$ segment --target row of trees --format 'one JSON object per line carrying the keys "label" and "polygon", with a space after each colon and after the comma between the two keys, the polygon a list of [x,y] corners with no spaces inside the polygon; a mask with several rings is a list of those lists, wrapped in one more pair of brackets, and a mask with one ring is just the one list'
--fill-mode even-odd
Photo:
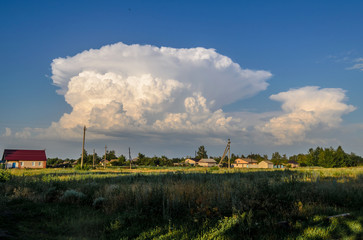
{"label": "row of trees", "polygon": [[[288,158],[285,153],[282,155],[278,152],[273,153],[270,159],[265,155],[256,154],[252,153],[246,156],[232,153],[231,156],[231,163],[234,163],[237,158],[250,158],[258,161],[259,162],[263,160],[270,160],[276,165],[287,164],[290,159],[298,163],[302,166],[319,166],[328,168],[343,167],[349,167],[356,166],[363,163],[363,158],[353,153],[349,154],[344,152],[344,151],[340,145],[337,149],[331,148],[325,148],[317,147],[316,149],[310,148],[307,154],[300,154],[291,156]],[[174,163],[180,163],[184,162],[185,158],[174,158],[170,159],[166,156],[156,157],[158,156],[148,157],[141,153],[139,153],[135,164],[142,166],[173,166]],[[116,156],[115,150],[109,150],[106,155],[106,160],[110,161],[113,160],[110,165],[117,166],[129,165],[130,163],[124,155]],[[76,160],[72,159],[67,159],[63,160],[58,158],[49,158],[47,164],[51,166],[61,166],[65,164],[69,166],[76,161],[80,164],[80,158]],[[84,157],[84,164],[91,166],[93,163],[93,159],[95,159],[95,164],[98,165],[105,156],[100,156],[96,153],[94,154],[89,154],[85,150]],[[204,146],[200,146],[195,157],[197,159],[208,158],[207,152]],[[209,156],[219,162],[221,158],[220,156],[214,157]]]}
{"label": "row of trees", "polygon": [[[353,153],[347,154],[340,145],[337,149],[331,148],[325,148],[317,147],[316,149],[310,148],[307,154],[300,154],[291,156],[288,158],[285,153],[282,155],[278,152],[273,153],[270,160],[277,165],[283,164],[287,164],[291,160],[300,164],[300,166],[319,166],[327,168],[345,167],[349,167],[356,166],[363,163],[363,158]],[[258,154],[251,154],[246,157],[259,161],[268,160],[267,155],[262,156]]]}
{"label": "row of trees", "polygon": [[310,148],[307,154],[300,154],[291,156],[290,159],[294,160],[302,165],[309,166],[319,166],[328,168],[343,167],[349,167],[356,166],[363,162],[363,158],[353,153],[349,154],[344,152],[344,151],[340,145],[337,149],[331,148],[333,147],[328,148],[324,148],[318,147],[316,149]]}

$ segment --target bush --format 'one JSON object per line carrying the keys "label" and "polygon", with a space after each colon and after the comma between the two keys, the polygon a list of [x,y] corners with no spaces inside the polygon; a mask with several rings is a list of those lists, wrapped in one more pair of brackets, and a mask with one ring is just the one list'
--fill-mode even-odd
{"label": "bush", "polygon": [[103,207],[105,203],[105,198],[101,197],[97,197],[99,198],[96,198],[93,202],[92,206],[97,209],[99,209]]}
{"label": "bush", "polygon": [[57,200],[60,194],[56,187],[51,187],[45,192],[44,197],[44,201],[47,202],[53,202]]}
{"label": "bush", "polygon": [[67,203],[79,203],[85,199],[86,195],[81,192],[79,192],[75,190],[72,189],[70,190],[65,191],[60,199],[62,202]]}
{"label": "bush", "polygon": [[11,179],[12,176],[10,172],[6,170],[0,169],[0,182],[5,182]]}
{"label": "bush", "polygon": [[87,165],[83,165],[83,168],[81,168],[81,165],[76,165],[75,168],[77,170],[83,170],[87,171],[91,169],[91,167]]}

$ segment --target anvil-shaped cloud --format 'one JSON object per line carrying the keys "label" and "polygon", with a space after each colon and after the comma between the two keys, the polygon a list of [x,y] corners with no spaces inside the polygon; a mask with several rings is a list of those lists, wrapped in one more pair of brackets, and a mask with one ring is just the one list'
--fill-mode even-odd
{"label": "anvil-shaped cloud", "polygon": [[232,117],[226,117],[220,108],[237,100],[251,96],[267,88],[267,79],[271,77],[271,73],[266,71],[256,71],[243,69],[229,58],[218,53],[213,49],[198,48],[182,49],[144,45],[129,45],[118,43],[93,50],[85,51],[72,57],[54,59],[52,66],[52,77],[54,84],[60,87],[59,93],[64,94],[66,102],[72,106],[72,113],[63,115],[57,126],[66,129],[71,129],[81,125],[86,125],[96,131],[107,134],[107,131],[167,132],[186,131],[204,133],[211,131],[223,131],[231,127]]}
{"label": "anvil-shaped cloud", "polygon": [[[88,50],[71,57],[53,59],[52,65],[52,77],[54,84],[60,87],[58,92],[64,96],[67,103],[72,107],[72,111],[63,115],[58,122],[53,122],[49,129],[34,129],[26,128],[21,132],[14,133],[16,137],[28,138],[35,135],[41,138],[50,138],[79,139],[83,125],[89,127],[88,138],[117,138],[121,136],[157,136],[178,133],[178,139],[183,135],[205,136],[215,139],[222,136],[234,136],[242,138],[248,135],[258,143],[265,142],[288,145],[294,142],[305,141],[306,133],[317,128],[333,128],[339,125],[342,115],[353,111],[355,107],[345,104],[345,90],[328,88],[324,89],[309,86],[272,95],[270,99],[282,102],[282,111],[278,113],[224,113],[222,107],[238,100],[252,96],[266,89],[268,85],[267,81],[272,75],[269,71],[243,69],[229,58],[218,53],[213,49],[198,48],[180,49],[147,45],[129,45],[118,43],[100,48]],[[5,134],[12,134],[9,128]]]}

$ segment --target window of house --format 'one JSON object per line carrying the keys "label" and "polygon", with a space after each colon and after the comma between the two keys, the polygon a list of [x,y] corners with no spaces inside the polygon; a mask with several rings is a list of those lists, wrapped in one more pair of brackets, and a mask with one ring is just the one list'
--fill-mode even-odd
{"label": "window of house", "polygon": [[42,162],[39,162],[38,165],[41,166],[42,166]]}
{"label": "window of house", "polygon": [[20,165],[23,166],[25,164],[22,162],[20,162]]}
{"label": "window of house", "polygon": [[32,162],[32,166],[35,166],[35,162]]}

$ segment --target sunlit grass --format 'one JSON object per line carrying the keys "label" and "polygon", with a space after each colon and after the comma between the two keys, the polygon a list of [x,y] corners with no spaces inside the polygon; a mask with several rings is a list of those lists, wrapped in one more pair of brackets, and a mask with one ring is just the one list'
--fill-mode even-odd
{"label": "sunlit grass", "polygon": [[[242,235],[247,239],[336,239],[345,238],[358,239],[363,235],[362,226],[363,222],[361,208],[363,200],[363,168],[324,169],[320,168],[281,170],[242,169],[190,168],[154,168],[133,169],[115,168],[84,171],[69,169],[11,170],[12,178],[0,184],[0,204],[9,212],[17,212],[18,208],[23,209],[23,216],[14,217],[6,227],[13,234],[20,238],[26,235],[35,235],[34,239],[47,239],[48,234],[60,237],[63,233],[66,238],[107,239],[235,239]],[[350,217],[327,220],[327,216],[350,212]],[[42,225],[46,230],[39,230],[30,222],[35,220],[45,221]],[[286,222],[281,226],[276,223]]]}

